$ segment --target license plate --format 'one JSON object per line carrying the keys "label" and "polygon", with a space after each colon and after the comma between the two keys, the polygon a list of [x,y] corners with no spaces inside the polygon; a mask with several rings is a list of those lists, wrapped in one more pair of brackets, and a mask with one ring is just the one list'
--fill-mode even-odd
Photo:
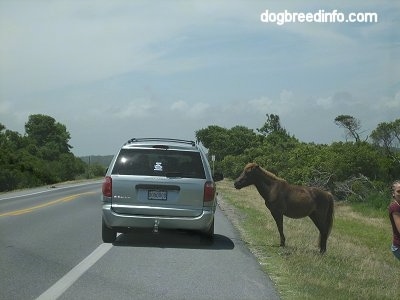
{"label": "license plate", "polygon": [[167,200],[167,191],[159,190],[148,190],[148,200]]}

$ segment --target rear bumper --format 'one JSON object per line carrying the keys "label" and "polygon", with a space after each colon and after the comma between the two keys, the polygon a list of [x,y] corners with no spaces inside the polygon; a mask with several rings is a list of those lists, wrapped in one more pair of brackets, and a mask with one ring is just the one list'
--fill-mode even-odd
{"label": "rear bumper", "polygon": [[205,231],[209,229],[214,219],[215,208],[211,207],[204,207],[202,214],[196,217],[175,217],[157,216],[135,215],[120,214],[113,211],[110,204],[103,204],[102,210],[103,214],[103,219],[107,227],[112,228],[154,228],[156,223],[158,228],[173,229],[181,229]]}

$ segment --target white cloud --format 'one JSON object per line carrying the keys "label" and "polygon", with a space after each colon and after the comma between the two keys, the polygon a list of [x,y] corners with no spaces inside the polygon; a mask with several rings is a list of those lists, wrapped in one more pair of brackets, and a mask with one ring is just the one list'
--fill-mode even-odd
{"label": "white cloud", "polygon": [[257,110],[266,111],[273,110],[273,101],[269,98],[265,96],[259,98],[250,100],[248,102],[248,106],[246,102],[239,110],[240,112],[242,109],[251,108]]}
{"label": "white cloud", "polygon": [[0,115],[2,114],[6,114],[10,113],[11,109],[12,106],[10,102],[5,101],[1,101],[0,104]]}
{"label": "white cloud", "polygon": [[150,116],[157,117],[158,111],[157,104],[146,99],[144,100],[134,100],[129,102],[125,105],[119,105],[112,111],[112,115],[117,119],[126,118],[144,118]]}
{"label": "white cloud", "polygon": [[202,119],[208,116],[209,112],[213,109],[213,106],[210,104],[202,102],[190,103],[180,100],[175,102],[170,106],[170,108],[171,112],[178,118],[195,120],[198,119]]}
{"label": "white cloud", "polygon": [[295,97],[292,91],[286,90],[282,90],[278,97],[272,98],[268,96],[263,96],[259,98],[249,100],[248,103],[244,104],[242,109],[248,110],[252,110],[254,112],[263,112],[263,116],[268,113],[271,114],[286,114],[297,109],[297,108],[302,105],[298,102],[301,101]]}
{"label": "white cloud", "polygon": [[182,112],[186,111],[189,107],[188,103],[184,102],[186,101],[178,100],[180,101],[177,101],[173,103],[172,102],[171,109],[173,111]]}
{"label": "white cloud", "polygon": [[333,103],[332,95],[327,97],[318,98],[316,101],[316,104],[324,109],[328,109],[332,107]]}
{"label": "white cloud", "polygon": [[[383,97],[376,103],[380,106],[382,106],[388,109],[394,110],[397,109],[400,111],[400,91],[399,91],[392,97]],[[399,116],[400,118],[400,115]]]}

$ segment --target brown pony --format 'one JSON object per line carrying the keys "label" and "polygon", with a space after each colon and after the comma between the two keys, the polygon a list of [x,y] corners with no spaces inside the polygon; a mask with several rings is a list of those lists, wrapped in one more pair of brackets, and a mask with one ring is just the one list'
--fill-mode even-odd
{"label": "brown pony", "polygon": [[320,232],[319,241],[320,252],[324,253],[326,249],[327,240],[331,230],[333,222],[334,206],[334,199],[331,193],[316,188],[294,185],[292,185],[254,163],[248,163],[245,167],[241,175],[235,180],[234,185],[237,190],[247,186],[254,184],[262,197],[264,198],[266,207],[269,209],[276,223],[280,236],[280,246],[285,247],[285,237],[283,233],[283,215],[292,218],[301,218],[309,216]]}

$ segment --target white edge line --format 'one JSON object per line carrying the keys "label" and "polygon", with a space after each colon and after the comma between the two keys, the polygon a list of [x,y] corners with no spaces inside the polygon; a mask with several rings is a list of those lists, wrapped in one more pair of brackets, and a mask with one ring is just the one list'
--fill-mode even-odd
{"label": "white edge line", "polygon": [[94,182],[79,184],[67,186],[63,187],[49,188],[48,189],[32,193],[25,194],[1,198],[1,194],[0,197],[0,201],[12,199],[16,198],[20,198],[22,197],[35,195],[49,192],[66,189],[76,187],[88,185],[101,183],[100,181],[98,182],[94,181]]}
{"label": "white edge line", "polygon": [[37,300],[50,300],[56,299],[59,297],[93,265],[110,250],[114,245],[103,243],[96,248],[92,253],[83,260],[76,266],[66,274],[47,290],[38,297]]}

